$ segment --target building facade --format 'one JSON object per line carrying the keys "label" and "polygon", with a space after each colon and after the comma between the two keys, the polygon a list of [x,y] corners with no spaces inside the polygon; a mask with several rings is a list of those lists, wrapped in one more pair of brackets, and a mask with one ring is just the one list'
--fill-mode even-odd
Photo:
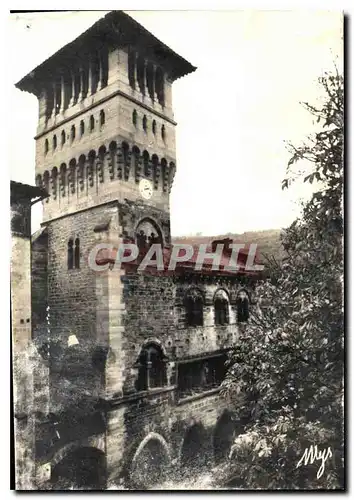
{"label": "building facade", "polygon": [[17,88],[37,95],[39,103],[39,118],[36,139],[36,184],[50,193],[43,203],[43,224],[32,243],[32,279],[33,335],[49,367],[49,409],[36,416],[35,445],[35,480],[37,489],[105,489],[113,484],[135,489],[151,488],[173,472],[177,475],[222,461],[227,456],[235,430],[241,429],[242,423],[218,394],[225,372],[225,361],[252,309],[255,276],[242,273],[204,272],[182,267],[175,273],[142,273],[133,266],[95,270],[88,265],[90,252],[99,243],[136,243],[142,251],[158,241],[167,252],[171,247],[169,198],[176,169],[175,126],[172,105],[172,83],[197,69],[171,50],[127,15],[119,11],[110,13],[77,38],[39,66],[17,84]]}

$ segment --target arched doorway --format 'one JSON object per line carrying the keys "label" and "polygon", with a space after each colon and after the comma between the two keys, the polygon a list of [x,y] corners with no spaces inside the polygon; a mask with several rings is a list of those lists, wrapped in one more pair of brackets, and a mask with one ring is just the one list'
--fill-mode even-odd
{"label": "arched doorway", "polygon": [[221,416],[218,421],[215,428],[213,441],[214,451],[214,455],[215,463],[219,463],[227,458],[229,454],[233,442],[234,430],[235,426],[232,418],[229,412],[225,411]]}
{"label": "arched doorway", "polygon": [[203,467],[206,463],[207,458],[206,447],[207,436],[204,427],[200,424],[195,424],[187,429],[182,445],[181,456],[181,466],[183,470],[195,471]]}
{"label": "arched doorway", "polygon": [[51,482],[54,490],[67,490],[71,489],[88,490],[104,490],[106,486],[106,477],[105,456],[103,452],[95,448],[86,447],[80,448],[68,453],[60,462],[56,464],[51,473]]}
{"label": "arched doorway", "polygon": [[156,485],[161,483],[165,480],[170,460],[166,441],[159,435],[155,433],[151,433],[141,442],[136,451],[132,461],[130,473],[130,480],[134,489],[149,489]]}

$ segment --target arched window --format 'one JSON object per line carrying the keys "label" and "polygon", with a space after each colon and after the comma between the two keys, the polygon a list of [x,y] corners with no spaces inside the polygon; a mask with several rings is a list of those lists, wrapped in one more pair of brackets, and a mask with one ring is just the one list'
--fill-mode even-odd
{"label": "arched window", "polygon": [[155,136],[156,134],[156,120],[153,120],[152,125],[152,131]]}
{"label": "arched window", "polygon": [[45,154],[47,154],[49,150],[49,143],[47,138],[45,141],[45,145],[44,150]]}
{"label": "arched window", "polygon": [[90,131],[92,132],[94,130],[95,126],[95,121],[93,115],[91,115],[90,118]]}
{"label": "arched window", "polygon": [[66,192],[67,176],[67,171],[66,164],[63,163],[60,167],[60,180],[61,196],[64,197],[65,197]]}
{"label": "arched window", "polygon": [[84,134],[85,130],[85,125],[83,120],[81,120],[80,123],[80,136],[81,138]]}
{"label": "arched window", "polygon": [[68,243],[67,258],[67,265],[69,270],[73,269],[74,265],[74,258],[73,243],[73,239],[70,239]]}
{"label": "arched window", "polygon": [[101,110],[100,113],[100,126],[103,126],[105,123],[105,114],[104,110]]}
{"label": "arched window", "polygon": [[[54,167],[52,170],[52,196],[54,200],[57,199],[57,194],[58,176],[58,171],[57,167]],[[48,199],[47,197],[46,202]]]}
{"label": "arched window", "polygon": [[142,350],[138,360],[139,366],[139,370],[137,384],[137,390],[146,390],[154,388],[162,387],[167,384],[166,369],[166,361],[167,359],[164,355],[161,348],[155,344],[149,344],[142,349]]}
{"label": "arched window", "polygon": [[203,326],[203,297],[200,291],[196,289],[190,289],[187,293],[185,297],[184,302],[186,317],[186,322],[187,326]]}
{"label": "arched window", "polygon": [[64,129],[61,133],[61,145],[63,146],[65,143],[66,138]]}
{"label": "arched window", "polygon": [[[49,195],[50,176],[49,172],[46,170],[43,175],[43,186],[44,188],[47,192]],[[45,201],[46,201],[47,204],[49,200],[48,196]]]}
{"label": "arched window", "polygon": [[165,141],[166,137],[166,134],[165,127],[166,126],[162,125],[161,132],[161,136],[163,141]]}
{"label": "arched window", "polygon": [[137,113],[135,109],[132,114],[132,121],[135,127],[137,127]]}
{"label": "arched window", "polygon": [[150,166],[149,161],[150,163],[149,153],[145,150],[143,153],[143,160],[144,170],[144,174],[146,177],[150,177]]}
{"label": "arched window", "polygon": [[57,147],[57,137],[55,134],[53,137],[53,149],[54,151]]}
{"label": "arched window", "polygon": [[160,243],[162,246],[162,237],[160,228],[152,221],[148,219],[144,219],[140,221],[136,230],[136,243],[138,247],[140,252],[142,253],[146,252],[151,245]]}
{"label": "arched window", "polygon": [[143,120],[143,128],[144,132],[147,132],[147,119],[146,115],[144,115]]}
{"label": "arched window", "polygon": [[215,325],[224,325],[229,323],[229,302],[227,293],[223,290],[218,290],[215,295],[214,300]]}
{"label": "arched window", "polygon": [[71,141],[74,141],[75,140],[76,132],[75,125],[72,125],[71,130]]}
{"label": "arched window", "polygon": [[74,260],[74,267],[77,269],[81,268],[80,267],[80,242],[79,238],[76,238],[75,241]]}
{"label": "arched window", "polygon": [[240,291],[237,296],[237,302],[236,300],[237,308],[237,321],[240,322],[245,322],[248,320],[249,316],[249,298],[247,292],[244,290],[240,290]]}

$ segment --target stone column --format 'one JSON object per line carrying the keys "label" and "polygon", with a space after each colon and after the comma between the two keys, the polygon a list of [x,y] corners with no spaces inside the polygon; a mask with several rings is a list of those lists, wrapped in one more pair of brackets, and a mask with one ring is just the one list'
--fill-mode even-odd
{"label": "stone column", "polygon": [[53,83],[53,103],[52,118],[54,118],[56,114],[56,104],[57,106],[56,99],[56,83]]}
{"label": "stone column", "polygon": [[139,91],[138,75],[137,71],[138,61],[138,54],[136,51],[134,54],[134,86],[135,90]]}
{"label": "stone column", "polygon": [[92,63],[91,56],[89,57],[88,66],[88,86],[87,97],[91,96],[92,94]]}
{"label": "stone column", "polygon": [[65,106],[65,86],[64,77],[65,76],[61,75],[60,83],[61,87],[61,104],[59,112],[62,113],[64,112]]}
{"label": "stone column", "polygon": [[154,102],[158,102],[158,97],[156,91],[156,65],[153,65],[153,98]]}
{"label": "stone column", "polygon": [[71,72],[71,79],[72,93],[71,98],[69,104],[69,106],[73,106],[75,102],[75,76],[73,72]]}
{"label": "stone column", "polygon": [[48,112],[48,108],[47,110],[48,104],[47,93],[46,89],[42,89],[39,100],[39,118],[40,122],[42,120],[46,121]]}
{"label": "stone column", "polygon": [[79,70],[80,74],[80,90],[78,98],[78,101],[82,101],[83,99],[83,69],[81,65]]}
{"label": "stone column", "polygon": [[148,79],[147,65],[147,61],[144,59],[143,67],[144,69],[143,75],[144,89],[144,95],[148,97],[149,97]]}
{"label": "stone column", "polygon": [[99,80],[97,86],[97,91],[101,90],[103,82],[102,83],[103,77],[103,70],[102,66],[101,53],[98,53],[98,57],[99,71]]}

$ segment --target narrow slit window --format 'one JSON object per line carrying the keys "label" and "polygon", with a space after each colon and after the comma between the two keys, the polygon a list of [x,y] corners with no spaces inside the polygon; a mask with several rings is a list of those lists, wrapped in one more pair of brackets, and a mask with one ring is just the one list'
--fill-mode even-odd
{"label": "narrow slit window", "polygon": [[105,114],[104,110],[101,110],[100,113],[100,126],[103,126],[105,123]]}
{"label": "narrow slit window", "polygon": [[75,241],[74,261],[74,265],[76,269],[79,269],[80,267],[80,242],[79,238],[76,238]]}
{"label": "narrow slit window", "polygon": [[73,269],[74,265],[73,252],[73,241],[71,238],[68,243],[67,260],[67,265],[69,270]]}
{"label": "narrow slit window", "polygon": [[132,121],[134,126],[137,127],[137,113],[135,109],[132,114]]}
{"label": "narrow slit window", "polygon": [[90,118],[90,131],[92,132],[94,130],[95,126],[95,121],[93,115],[91,115]]}

